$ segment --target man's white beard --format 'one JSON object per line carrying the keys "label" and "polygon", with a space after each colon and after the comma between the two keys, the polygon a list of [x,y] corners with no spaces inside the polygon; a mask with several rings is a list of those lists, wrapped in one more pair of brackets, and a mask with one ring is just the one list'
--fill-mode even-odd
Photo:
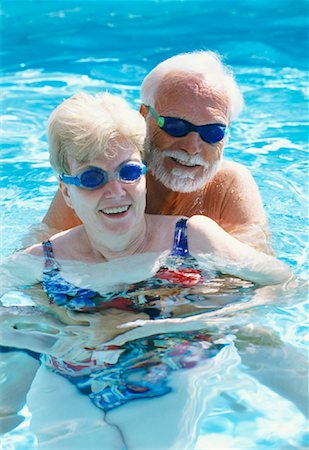
{"label": "man's white beard", "polygon": [[[172,191],[186,193],[197,191],[210,181],[217,172],[220,166],[221,160],[215,161],[211,166],[208,162],[203,160],[199,155],[190,155],[186,152],[179,150],[180,151],[171,150],[160,151],[155,148],[151,148],[151,150],[147,152],[147,164],[149,169],[156,179],[160,181],[164,186],[172,190]],[[167,171],[164,166],[164,159],[169,156],[193,165],[199,165],[203,167],[203,173],[198,177],[181,168],[181,167],[172,169],[171,172]]]}

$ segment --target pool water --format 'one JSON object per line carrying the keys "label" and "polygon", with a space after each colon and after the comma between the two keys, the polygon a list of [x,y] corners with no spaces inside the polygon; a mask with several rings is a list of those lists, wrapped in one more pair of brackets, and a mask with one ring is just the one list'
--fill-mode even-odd
{"label": "pool water", "polygon": [[[268,327],[299,354],[306,357],[307,276],[308,206],[308,107],[307,103],[308,73],[308,2],[304,0],[264,0],[178,1],[151,0],[137,1],[9,0],[1,0],[2,120],[2,168],[0,181],[3,201],[1,257],[23,246],[24,239],[31,226],[40,222],[57,188],[56,177],[49,165],[45,128],[49,114],[62,100],[79,91],[97,93],[105,90],[124,96],[135,108],[139,107],[139,87],[144,77],[158,62],[179,52],[203,49],[218,51],[233,69],[244,95],[246,105],[239,119],[232,125],[229,142],[225,150],[225,158],[243,163],[251,170],[260,189],[272,231],[274,248],[277,255],[291,266],[299,281],[297,287],[286,287],[257,292],[259,296],[272,299],[244,314],[236,310],[234,317],[214,319],[210,315],[208,326],[227,333],[241,323]],[[279,391],[257,381],[241,367],[237,353],[232,350],[216,358],[212,365],[213,382],[206,386],[200,373],[188,375],[187,386],[192,382],[192,402],[188,401],[188,414],[198,418],[195,434],[186,448],[255,449],[273,448],[296,449],[305,448],[304,417],[297,407]],[[35,448],[35,436],[29,432],[26,421],[4,438],[5,448],[17,450]],[[287,384],[293,385],[297,360],[291,359],[286,377]],[[155,448],[171,448],[166,429]],[[195,404],[196,392],[207,400],[206,405]],[[155,399],[152,408],[165,408],[165,403]],[[222,378],[226,361],[230,361],[230,367]],[[131,444],[127,448],[144,448]],[[180,449],[184,441],[179,440],[177,445]],[[197,379],[200,384],[199,390],[194,384]]]}

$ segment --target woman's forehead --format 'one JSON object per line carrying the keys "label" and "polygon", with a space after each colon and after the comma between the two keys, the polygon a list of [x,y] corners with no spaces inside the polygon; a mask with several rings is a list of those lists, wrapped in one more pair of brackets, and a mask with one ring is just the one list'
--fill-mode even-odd
{"label": "woman's forehead", "polygon": [[141,153],[135,144],[127,140],[119,139],[113,139],[109,141],[107,146],[103,149],[98,146],[95,150],[94,148],[85,150],[84,157],[76,158],[72,155],[68,157],[69,165],[72,171],[76,170],[80,168],[100,163],[101,166],[112,167],[118,165],[122,162],[131,159],[141,161]]}
{"label": "woman's forehead", "polygon": [[140,153],[140,151],[137,146],[136,143],[129,139],[125,137],[121,136],[112,138],[108,140],[106,147],[106,153],[112,157],[116,154],[120,155],[124,152],[129,153],[133,153],[137,152]]}

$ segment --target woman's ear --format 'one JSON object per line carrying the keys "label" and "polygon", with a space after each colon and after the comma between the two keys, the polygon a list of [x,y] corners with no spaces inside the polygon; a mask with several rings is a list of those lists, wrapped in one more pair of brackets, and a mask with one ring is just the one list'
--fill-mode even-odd
{"label": "woman's ear", "polygon": [[140,106],[140,107],[139,111],[142,116],[146,119],[146,117],[148,113],[148,107],[144,104],[142,103]]}
{"label": "woman's ear", "polygon": [[59,189],[60,189],[64,199],[67,205],[68,206],[73,209],[72,203],[70,195],[70,192],[67,185],[61,181],[59,183]]}

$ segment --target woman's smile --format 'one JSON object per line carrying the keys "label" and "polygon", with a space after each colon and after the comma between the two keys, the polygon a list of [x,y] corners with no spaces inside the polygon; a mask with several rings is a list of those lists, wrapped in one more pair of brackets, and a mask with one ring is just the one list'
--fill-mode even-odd
{"label": "woman's smile", "polygon": [[117,219],[125,217],[129,212],[129,208],[130,209],[132,205],[126,205],[122,206],[116,206],[107,208],[103,208],[98,211],[103,214],[106,216],[111,219]]}

